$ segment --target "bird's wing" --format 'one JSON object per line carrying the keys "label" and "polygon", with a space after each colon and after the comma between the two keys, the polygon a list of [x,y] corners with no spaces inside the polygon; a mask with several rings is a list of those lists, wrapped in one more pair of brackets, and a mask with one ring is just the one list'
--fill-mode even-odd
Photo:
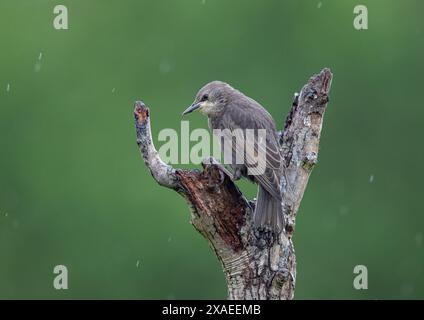
{"label": "bird's wing", "polygon": [[[231,132],[231,136],[228,131],[223,131],[224,140],[232,141],[231,146],[233,153],[240,154],[244,154],[244,162],[249,170],[249,175],[253,175],[258,182],[276,199],[281,199],[280,184],[280,179],[282,171],[282,157],[279,143],[276,137],[275,125],[269,113],[255,102],[253,103],[249,100],[236,101],[233,105],[228,106],[220,122],[221,129],[228,128]],[[265,164],[263,167],[254,165],[257,160],[259,154],[265,155]],[[266,129],[266,144],[260,141],[260,134],[258,137],[258,129]],[[253,137],[246,134],[246,129],[253,129],[255,133]],[[246,147],[244,142],[246,139]]]}

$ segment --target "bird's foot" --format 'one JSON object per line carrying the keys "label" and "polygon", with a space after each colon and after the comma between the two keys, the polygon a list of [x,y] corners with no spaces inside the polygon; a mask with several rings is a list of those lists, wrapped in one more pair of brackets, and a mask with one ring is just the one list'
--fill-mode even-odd
{"label": "bird's foot", "polygon": [[215,165],[223,174],[228,176],[232,181],[238,180],[241,177],[238,177],[231,172],[222,164],[219,161],[212,157],[208,157],[204,159],[203,158],[202,164],[205,168],[206,165]]}

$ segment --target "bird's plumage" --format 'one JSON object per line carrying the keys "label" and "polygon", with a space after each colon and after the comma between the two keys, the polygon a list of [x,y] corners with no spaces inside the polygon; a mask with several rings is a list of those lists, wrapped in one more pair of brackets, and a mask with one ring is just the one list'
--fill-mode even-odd
{"label": "bird's plumage", "polygon": [[[281,155],[280,146],[276,136],[275,124],[270,114],[254,100],[241,95],[231,100],[227,107],[219,117],[211,117],[209,123],[210,129],[229,129],[236,137],[231,145],[233,153],[229,153],[224,150],[224,154],[234,154],[238,152],[244,152],[244,165],[254,163],[255,157],[249,150],[257,152],[260,147],[262,152],[266,155],[266,165],[264,173],[260,173],[260,168],[255,169],[253,166],[249,166],[254,180],[258,182],[275,198],[281,200],[280,183],[281,169]],[[253,129],[256,133],[258,129],[266,129],[266,142],[265,146],[266,150],[263,150],[264,145],[257,142],[258,135],[254,134],[255,140],[250,140],[246,139],[246,129]],[[244,141],[251,146],[245,148]],[[235,130],[240,128],[242,132]],[[221,142],[221,146],[225,145]],[[243,131],[244,136],[241,136]]]}
{"label": "bird's plumage", "polygon": [[[259,184],[254,220],[257,226],[268,226],[275,230],[280,232],[283,222],[281,200],[280,179],[283,172],[281,150],[273,118],[259,103],[223,82],[215,81],[203,87],[196,96],[195,103],[205,106],[200,108],[208,117],[208,124],[211,129],[220,129],[222,134],[221,139],[221,147],[224,154],[225,161],[229,162],[236,176],[241,175]],[[265,155],[265,168],[257,167],[253,165],[259,152]],[[266,144],[260,143],[258,133],[259,128],[266,132]],[[243,163],[235,162],[237,153],[243,156]],[[254,131],[253,139],[247,135],[247,128]]]}

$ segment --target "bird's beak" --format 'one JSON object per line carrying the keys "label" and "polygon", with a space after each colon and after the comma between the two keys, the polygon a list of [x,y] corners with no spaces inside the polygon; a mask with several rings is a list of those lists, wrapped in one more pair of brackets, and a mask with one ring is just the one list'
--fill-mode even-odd
{"label": "bird's beak", "polygon": [[182,115],[184,115],[192,112],[201,107],[201,103],[200,102],[198,103],[194,103],[183,112]]}

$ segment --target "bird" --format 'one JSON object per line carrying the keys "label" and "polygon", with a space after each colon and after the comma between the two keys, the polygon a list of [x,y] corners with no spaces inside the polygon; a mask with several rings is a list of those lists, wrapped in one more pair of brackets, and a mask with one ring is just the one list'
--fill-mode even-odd
{"label": "bird", "polygon": [[[229,156],[228,164],[232,171],[232,180],[237,180],[242,177],[246,178],[258,185],[256,205],[253,216],[253,221],[256,228],[266,228],[278,233],[282,230],[283,222],[281,185],[280,180],[284,172],[281,148],[274,120],[268,111],[255,100],[247,96],[227,83],[220,81],[212,81],[201,88],[196,95],[194,101],[182,114],[185,115],[197,110],[208,117],[208,126],[214,132],[227,132],[219,136],[221,147],[225,158]],[[265,162],[260,170],[253,165],[257,156],[262,150],[265,154]],[[248,129],[253,130],[255,134],[253,140],[247,136]],[[265,141],[258,135],[259,130],[265,133]],[[242,161],[236,161],[238,151]],[[237,133],[230,135],[228,132]]]}

